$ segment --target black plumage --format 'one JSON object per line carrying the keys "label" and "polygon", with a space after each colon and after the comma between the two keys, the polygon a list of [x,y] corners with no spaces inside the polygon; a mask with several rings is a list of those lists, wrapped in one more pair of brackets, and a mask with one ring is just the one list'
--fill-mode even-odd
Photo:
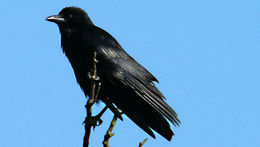
{"label": "black plumage", "polygon": [[102,101],[114,112],[115,108],[114,105],[121,109],[124,114],[125,114],[141,128],[147,133],[155,139],[155,134],[150,130],[152,129],[170,141],[173,135],[172,131],[169,124],[165,118],[175,125],[179,125],[180,122],[174,110],[163,100],[164,96],[155,86],[153,82],[154,81],[158,82],[154,76],[125,52],[118,42],[108,33],[102,29],[94,25],[84,10],[76,7],[65,7],[58,15],[54,15],[46,18],[46,20],[56,23],[60,29],[61,37],[61,44],[64,52],[68,58],[73,68],[77,81],[87,97],[90,93],[90,79],[88,78],[88,74],[91,70],[93,66],[93,53],[96,52],[98,61],[97,70],[98,75],[102,84],[100,91],[99,98]]}

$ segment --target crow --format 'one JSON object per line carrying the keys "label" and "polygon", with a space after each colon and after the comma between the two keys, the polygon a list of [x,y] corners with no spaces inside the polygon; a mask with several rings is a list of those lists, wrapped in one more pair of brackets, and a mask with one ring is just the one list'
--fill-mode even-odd
{"label": "crow", "polygon": [[63,51],[70,62],[75,74],[76,79],[86,97],[90,95],[91,85],[91,81],[87,75],[93,70],[93,55],[96,51],[96,57],[98,61],[97,66],[97,73],[100,79],[101,85],[98,99],[105,103],[108,108],[117,115],[115,109],[115,105],[137,125],[152,137],[156,138],[152,130],[154,130],[169,141],[170,141],[174,134],[171,129],[167,119],[174,125],[178,126],[180,122],[175,111],[164,101],[164,96],[156,87],[153,82],[158,82],[158,80],[146,69],[132,58],[109,33],[93,24],[93,23],[87,14],[83,9],[76,7],[65,7],[60,11],[58,15],[53,15],[46,18],[46,20],[57,24],[59,28],[61,36],[61,44]]}

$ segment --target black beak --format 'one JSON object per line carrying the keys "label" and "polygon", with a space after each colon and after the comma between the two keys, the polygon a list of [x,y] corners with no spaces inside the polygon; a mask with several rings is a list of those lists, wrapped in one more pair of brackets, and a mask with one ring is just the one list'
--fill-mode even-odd
{"label": "black beak", "polygon": [[52,22],[58,23],[66,21],[65,20],[65,19],[59,15],[53,15],[48,17],[47,16],[46,20]]}

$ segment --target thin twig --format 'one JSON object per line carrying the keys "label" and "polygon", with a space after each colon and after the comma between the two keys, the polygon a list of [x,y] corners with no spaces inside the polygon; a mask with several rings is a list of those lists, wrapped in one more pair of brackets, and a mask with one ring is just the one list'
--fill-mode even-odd
{"label": "thin twig", "polygon": [[[113,130],[117,120],[117,116],[115,114],[110,124],[109,128],[106,133],[104,137],[103,143],[103,147],[109,147],[109,139],[115,134],[111,132],[113,131]],[[119,109],[116,110],[121,111]]]}
{"label": "thin twig", "polygon": [[141,147],[145,144],[148,139],[147,137],[144,141],[139,143],[139,147]]}
{"label": "thin twig", "polygon": [[93,124],[92,115],[92,107],[95,102],[95,99],[96,97],[97,99],[101,84],[98,84],[98,89],[96,94],[96,85],[99,78],[97,74],[97,62],[98,62],[96,58],[96,52],[94,52],[93,63],[93,72],[91,73],[89,73],[89,78],[91,81],[91,89],[89,98],[86,105],[85,105],[87,113],[87,116],[84,122],[85,122],[85,132],[83,144],[83,147],[88,147],[89,145],[89,139],[91,131],[91,127],[94,126],[95,126],[96,123]]}
{"label": "thin twig", "polygon": [[94,130],[96,126],[100,126],[103,122],[101,119],[101,117],[108,108],[106,105],[99,114],[92,118],[96,121],[96,123],[93,127],[93,131]]}

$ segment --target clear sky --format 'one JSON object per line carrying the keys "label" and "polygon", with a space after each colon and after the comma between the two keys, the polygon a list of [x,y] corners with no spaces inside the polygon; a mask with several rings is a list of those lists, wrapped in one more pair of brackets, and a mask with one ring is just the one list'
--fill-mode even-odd
{"label": "clear sky", "polygon": [[[0,11],[1,28],[0,43],[1,47],[0,54],[0,147],[81,147],[84,133],[82,122],[85,116],[85,97],[77,84],[71,67],[60,47],[60,36],[58,28],[55,24],[45,21],[46,16],[58,13],[65,6],[78,6],[86,10],[95,24],[111,33],[119,42],[127,52],[154,74],[160,82],[158,86],[167,98],[167,102],[176,110],[182,123],[180,127],[171,126],[175,134],[172,141],[168,142],[157,134],[157,140],[152,139],[125,116],[123,121],[118,121],[114,130],[115,135],[110,141],[111,147],[131,147],[138,146],[138,143],[148,137],[148,141],[143,147],[260,147],[260,141],[260,47],[260,0],[220,0],[216,1],[202,0],[189,0],[147,1],[133,0],[129,1],[103,0],[94,1],[82,0],[75,1],[49,0],[40,1],[30,0],[1,0]],[[101,127],[97,127],[91,137],[91,146],[101,147],[104,134],[113,116],[109,110],[103,117],[104,122]],[[94,107],[96,113],[104,107],[102,103]]]}

